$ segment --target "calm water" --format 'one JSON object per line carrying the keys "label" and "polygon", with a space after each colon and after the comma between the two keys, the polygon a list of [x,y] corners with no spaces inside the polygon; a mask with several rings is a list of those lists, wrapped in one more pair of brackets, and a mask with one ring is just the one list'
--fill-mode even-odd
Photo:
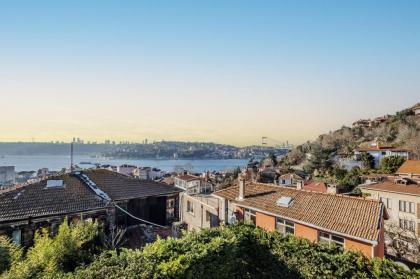
{"label": "calm water", "polygon": [[[74,163],[84,168],[94,167],[91,165],[80,164],[80,162],[87,162],[103,164],[117,165],[127,164],[139,166],[145,166],[156,167],[166,171],[173,171],[178,166],[191,165],[194,172],[213,171],[219,171],[245,166],[248,160],[233,159],[219,160],[141,160],[119,159],[96,158],[92,158],[88,156],[74,156]],[[17,171],[24,171],[37,170],[45,167],[50,170],[57,171],[63,168],[69,168],[70,164],[70,156],[10,156],[0,157],[0,166],[15,166]]]}

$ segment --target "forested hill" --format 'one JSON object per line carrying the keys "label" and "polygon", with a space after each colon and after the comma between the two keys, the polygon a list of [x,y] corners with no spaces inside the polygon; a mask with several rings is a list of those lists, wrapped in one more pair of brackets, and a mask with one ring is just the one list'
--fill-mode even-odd
{"label": "forested hill", "polygon": [[307,162],[308,154],[321,154],[324,159],[320,161],[326,161],[336,155],[351,156],[353,150],[357,147],[369,145],[372,141],[376,140],[383,145],[405,148],[411,151],[414,158],[420,159],[420,114],[416,115],[411,107],[398,112],[394,115],[388,115],[369,120],[359,120],[354,123],[352,127],[343,127],[330,133],[321,135],[314,141],[297,146],[283,159],[282,164],[286,167],[296,165],[305,165]]}

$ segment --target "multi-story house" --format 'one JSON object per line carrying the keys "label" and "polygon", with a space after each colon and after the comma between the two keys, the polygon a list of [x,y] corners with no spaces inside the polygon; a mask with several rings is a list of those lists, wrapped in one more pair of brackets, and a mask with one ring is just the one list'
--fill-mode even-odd
{"label": "multi-story house", "polygon": [[59,175],[38,182],[0,193],[0,235],[8,235],[17,243],[27,246],[31,245],[35,231],[40,228],[48,228],[53,232],[64,219],[72,220],[81,218],[97,220],[109,228],[116,226],[124,228],[131,228],[141,224],[149,224],[148,222],[161,226],[167,226],[179,220],[179,196],[180,190],[172,186],[150,181],[143,181],[103,169],[98,169]]}
{"label": "multi-story house", "polygon": [[383,223],[387,215],[384,205],[378,201],[368,199],[301,190],[270,184],[265,184],[253,182],[246,182],[244,178],[240,176],[239,185],[215,192],[214,195],[220,199],[221,220],[227,223],[233,223],[238,220],[250,222],[268,231],[278,230],[282,233],[288,233],[316,242],[334,243],[346,249],[359,251],[367,257],[384,257],[384,232]]}
{"label": "multi-story house", "polygon": [[395,176],[387,176],[375,181],[369,180],[364,184],[359,186],[363,193],[369,194],[371,198],[381,200],[386,207],[389,217],[386,223],[391,226],[396,226],[402,229],[410,231],[417,236],[420,237],[420,161],[408,160],[400,167]]}
{"label": "multi-story house", "polygon": [[207,194],[211,193],[214,189],[214,188],[211,183],[200,177],[193,175],[189,174],[186,172],[182,173],[184,174],[174,177],[174,186],[184,190],[187,194]]}
{"label": "multi-story house", "polygon": [[407,160],[409,159],[409,151],[405,149],[392,147],[390,146],[382,146],[377,142],[374,143],[368,147],[358,148],[354,150],[354,154],[355,160],[359,160],[362,153],[367,153],[371,155],[373,157],[374,161],[374,167],[377,168],[379,167],[381,159],[385,157],[392,156],[398,156],[402,157]]}
{"label": "multi-story house", "polygon": [[210,228],[214,227],[219,226],[220,222],[219,216],[220,214],[219,199],[210,195],[189,195],[183,192],[180,196],[180,217],[181,221],[188,225],[188,230],[192,230],[204,228]]}

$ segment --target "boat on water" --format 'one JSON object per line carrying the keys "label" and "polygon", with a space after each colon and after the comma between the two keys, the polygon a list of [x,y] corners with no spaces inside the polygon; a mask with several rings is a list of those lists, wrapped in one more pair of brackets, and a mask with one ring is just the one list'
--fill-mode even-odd
{"label": "boat on water", "polygon": [[79,163],[82,165],[93,165],[93,163],[89,161],[83,161]]}

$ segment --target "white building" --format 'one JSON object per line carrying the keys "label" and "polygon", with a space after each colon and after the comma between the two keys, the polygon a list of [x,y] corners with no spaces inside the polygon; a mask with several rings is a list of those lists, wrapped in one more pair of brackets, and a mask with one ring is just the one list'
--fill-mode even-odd
{"label": "white building", "polygon": [[156,168],[146,167],[142,167],[134,170],[133,174],[134,176],[135,177],[141,180],[154,180],[159,179],[163,177],[164,173],[162,170]]}
{"label": "white building", "polygon": [[184,174],[174,177],[174,184],[175,186],[184,190],[189,194],[207,194],[213,192],[213,187],[211,183],[207,181],[200,177],[188,174],[187,172],[182,173]]}
{"label": "white building", "polygon": [[410,231],[418,237],[420,238],[420,161],[408,160],[399,169],[396,176],[390,176],[386,177],[381,180],[377,180],[373,182],[368,180],[365,184],[359,186],[363,193],[369,194],[371,198],[378,199],[382,201],[386,207],[389,218],[385,223],[389,226],[398,227],[404,230]]}
{"label": "white building", "polygon": [[128,165],[125,164],[117,167],[117,172],[124,175],[128,176],[132,176],[134,175],[134,171],[138,168],[136,166]]}
{"label": "white building", "polygon": [[13,166],[0,166],[0,187],[3,186],[9,186],[15,184],[16,178],[15,167]]}
{"label": "white building", "polygon": [[188,230],[192,230],[204,228],[210,228],[219,226],[219,216],[220,214],[219,199],[215,197],[208,195],[189,195],[186,193],[180,193],[180,203],[181,221],[188,225]]}
{"label": "white building", "polygon": [[404,149],[391,147],[389,146],[380,146],[380,144],[376,142],[375,143],[370,146],[371,147],[361,148],[355,149],[354,152],[355,160],[360,160],[361,154],[363,153],[367,153],[371,155],[374,159],[374,167],[377,168],[379,167],[381,159],[385,157],[394,156],[398,156],[402,157],[406,160],[410,159],[409,158],[409,151]]}

